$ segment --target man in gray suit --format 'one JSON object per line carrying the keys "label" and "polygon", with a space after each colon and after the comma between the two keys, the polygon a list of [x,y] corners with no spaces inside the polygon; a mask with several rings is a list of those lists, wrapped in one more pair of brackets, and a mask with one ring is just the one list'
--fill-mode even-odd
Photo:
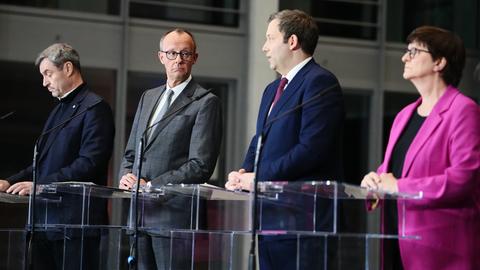
{"label": "man in gray suit", "polygon": [[[167,77],[167,83],[159,87],[146,91],[141,98],[136,113],[121,167],[119,188],[124,189],[132,189],[139,180],[134,172],[137,149],[141,137],[145,138],[140,184],[149,187],[157,187],[169,184],[199,184],[207,181],[213,172],[219,152],[222,134],[222,119],[219,99],[196,83],[191,75],[191,70],[198,57],[194,36],[184,29],[175,29],[165,33],[160,40],[159,60],[164,65]],[[169,197],[161,201],[143,202],[143,217],[144,226],[157,228],[139,237],[138,250],[138,269],[170,269],[170,258],[170,236],[168,228],[188,228],[190,220],[190,200],[180,197]],[[176,257],[180,257],[180,252],[185,251],[185,255],[189,255],[189,241],[179,239],[175,244]],[[182,269],[182,266],[172,264],[172,269]]]}

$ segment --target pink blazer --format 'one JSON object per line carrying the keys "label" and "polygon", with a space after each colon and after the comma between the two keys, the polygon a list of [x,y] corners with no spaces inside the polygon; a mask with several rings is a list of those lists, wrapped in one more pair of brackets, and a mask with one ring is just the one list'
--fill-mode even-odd
{"label": "pink blazer", "polygon": [[[422,240],[400,240],[400,249],[404,268],[413,270],[442,269],[468,270],[480,269],[480,111],[479,106],[459,92],[456,88],[449,86],[421,127],[406,154],[402,175],[398,182],[399,192],[412,193],[423,192],[423,199],[416,201],[410,200],[405,203],[405,220],[399,215],[399,226],[405,221],[405,234],[410,235],[419,235]],[[406,107],[398,114],[392,126],[384,161],[378,170],[379,174],[387,171],[393,148],[406,125],[420,103],[420,99]]]}

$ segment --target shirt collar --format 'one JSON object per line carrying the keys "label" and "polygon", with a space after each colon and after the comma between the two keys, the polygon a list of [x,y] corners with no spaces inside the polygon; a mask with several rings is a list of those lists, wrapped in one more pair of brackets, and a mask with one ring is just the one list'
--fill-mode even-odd
{"label": "shirt collar", "polygon": [[61,97],[58,97],[58,100],[61,102],[68,102],[70,99],[71,101],[70,96],[75,96],[71,93],[75,92],[75,90],[79,89],[85,84],[83,83],[81,84],[77,87],[71,90],[66,93]]}
{"label": "shirt collar", "polygon": [[192,75],[190,74],[188,78],[184,81],[178,85],[172,88],[169,86],[167,82],[166,89],[172,89],[173,92],[172,101],[181,93],[192,79]]}
{"label": "shirt collar", "polygon": [[290,83],[295,76],[313,57],[310,56],[298,64],[289,71],[284,77],[288,79],[288,81],[287,85]]}

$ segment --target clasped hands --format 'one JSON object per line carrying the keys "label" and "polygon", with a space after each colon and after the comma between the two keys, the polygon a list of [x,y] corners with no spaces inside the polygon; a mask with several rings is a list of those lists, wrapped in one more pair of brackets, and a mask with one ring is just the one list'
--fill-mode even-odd
{"label": "clasped hands", "polygon": [[[125,190],[132,190],[135,186],[138,180],[138,179],[135,175],[131,173],[126,173],[128,174],[123,175],[121,179],[120,178],[119,188]],[[144,178],[140,179],[140,185],[142,186],[146,185],[147,182]]]}
{"label": "clasped hands", "polygon": [[380,190],[392,193],[397,193],[398,191],[397,179],[394,177],[392,173],[381,173],[380,175],[375,172],[371,172],[364,176],[364,177],[362,181],[361,182],[361,186],[374,191]]}
{"label": "clasped hands", "polygon": [[254,188],[253,187],[254,174],[250,172],[246,172],[243,168],[239,170],[230,172],[228,176],[228,180],[225,185],[226,190],[245,190],[250,191]]}

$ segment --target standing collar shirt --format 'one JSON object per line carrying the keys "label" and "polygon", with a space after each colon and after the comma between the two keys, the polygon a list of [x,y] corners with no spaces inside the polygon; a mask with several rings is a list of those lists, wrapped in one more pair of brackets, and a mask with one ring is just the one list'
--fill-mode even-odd
{"label": "standing collar shirt", "polygon": [[[85,83],[81,83],[80,85],[75,88],[74,88],[66,93],[62,96],[56,98],[60,101],[63,101],[70,100],[66,98],[73,92],[78,89],[82,88]],[[74,96],[73,94],[72,96]]]}

